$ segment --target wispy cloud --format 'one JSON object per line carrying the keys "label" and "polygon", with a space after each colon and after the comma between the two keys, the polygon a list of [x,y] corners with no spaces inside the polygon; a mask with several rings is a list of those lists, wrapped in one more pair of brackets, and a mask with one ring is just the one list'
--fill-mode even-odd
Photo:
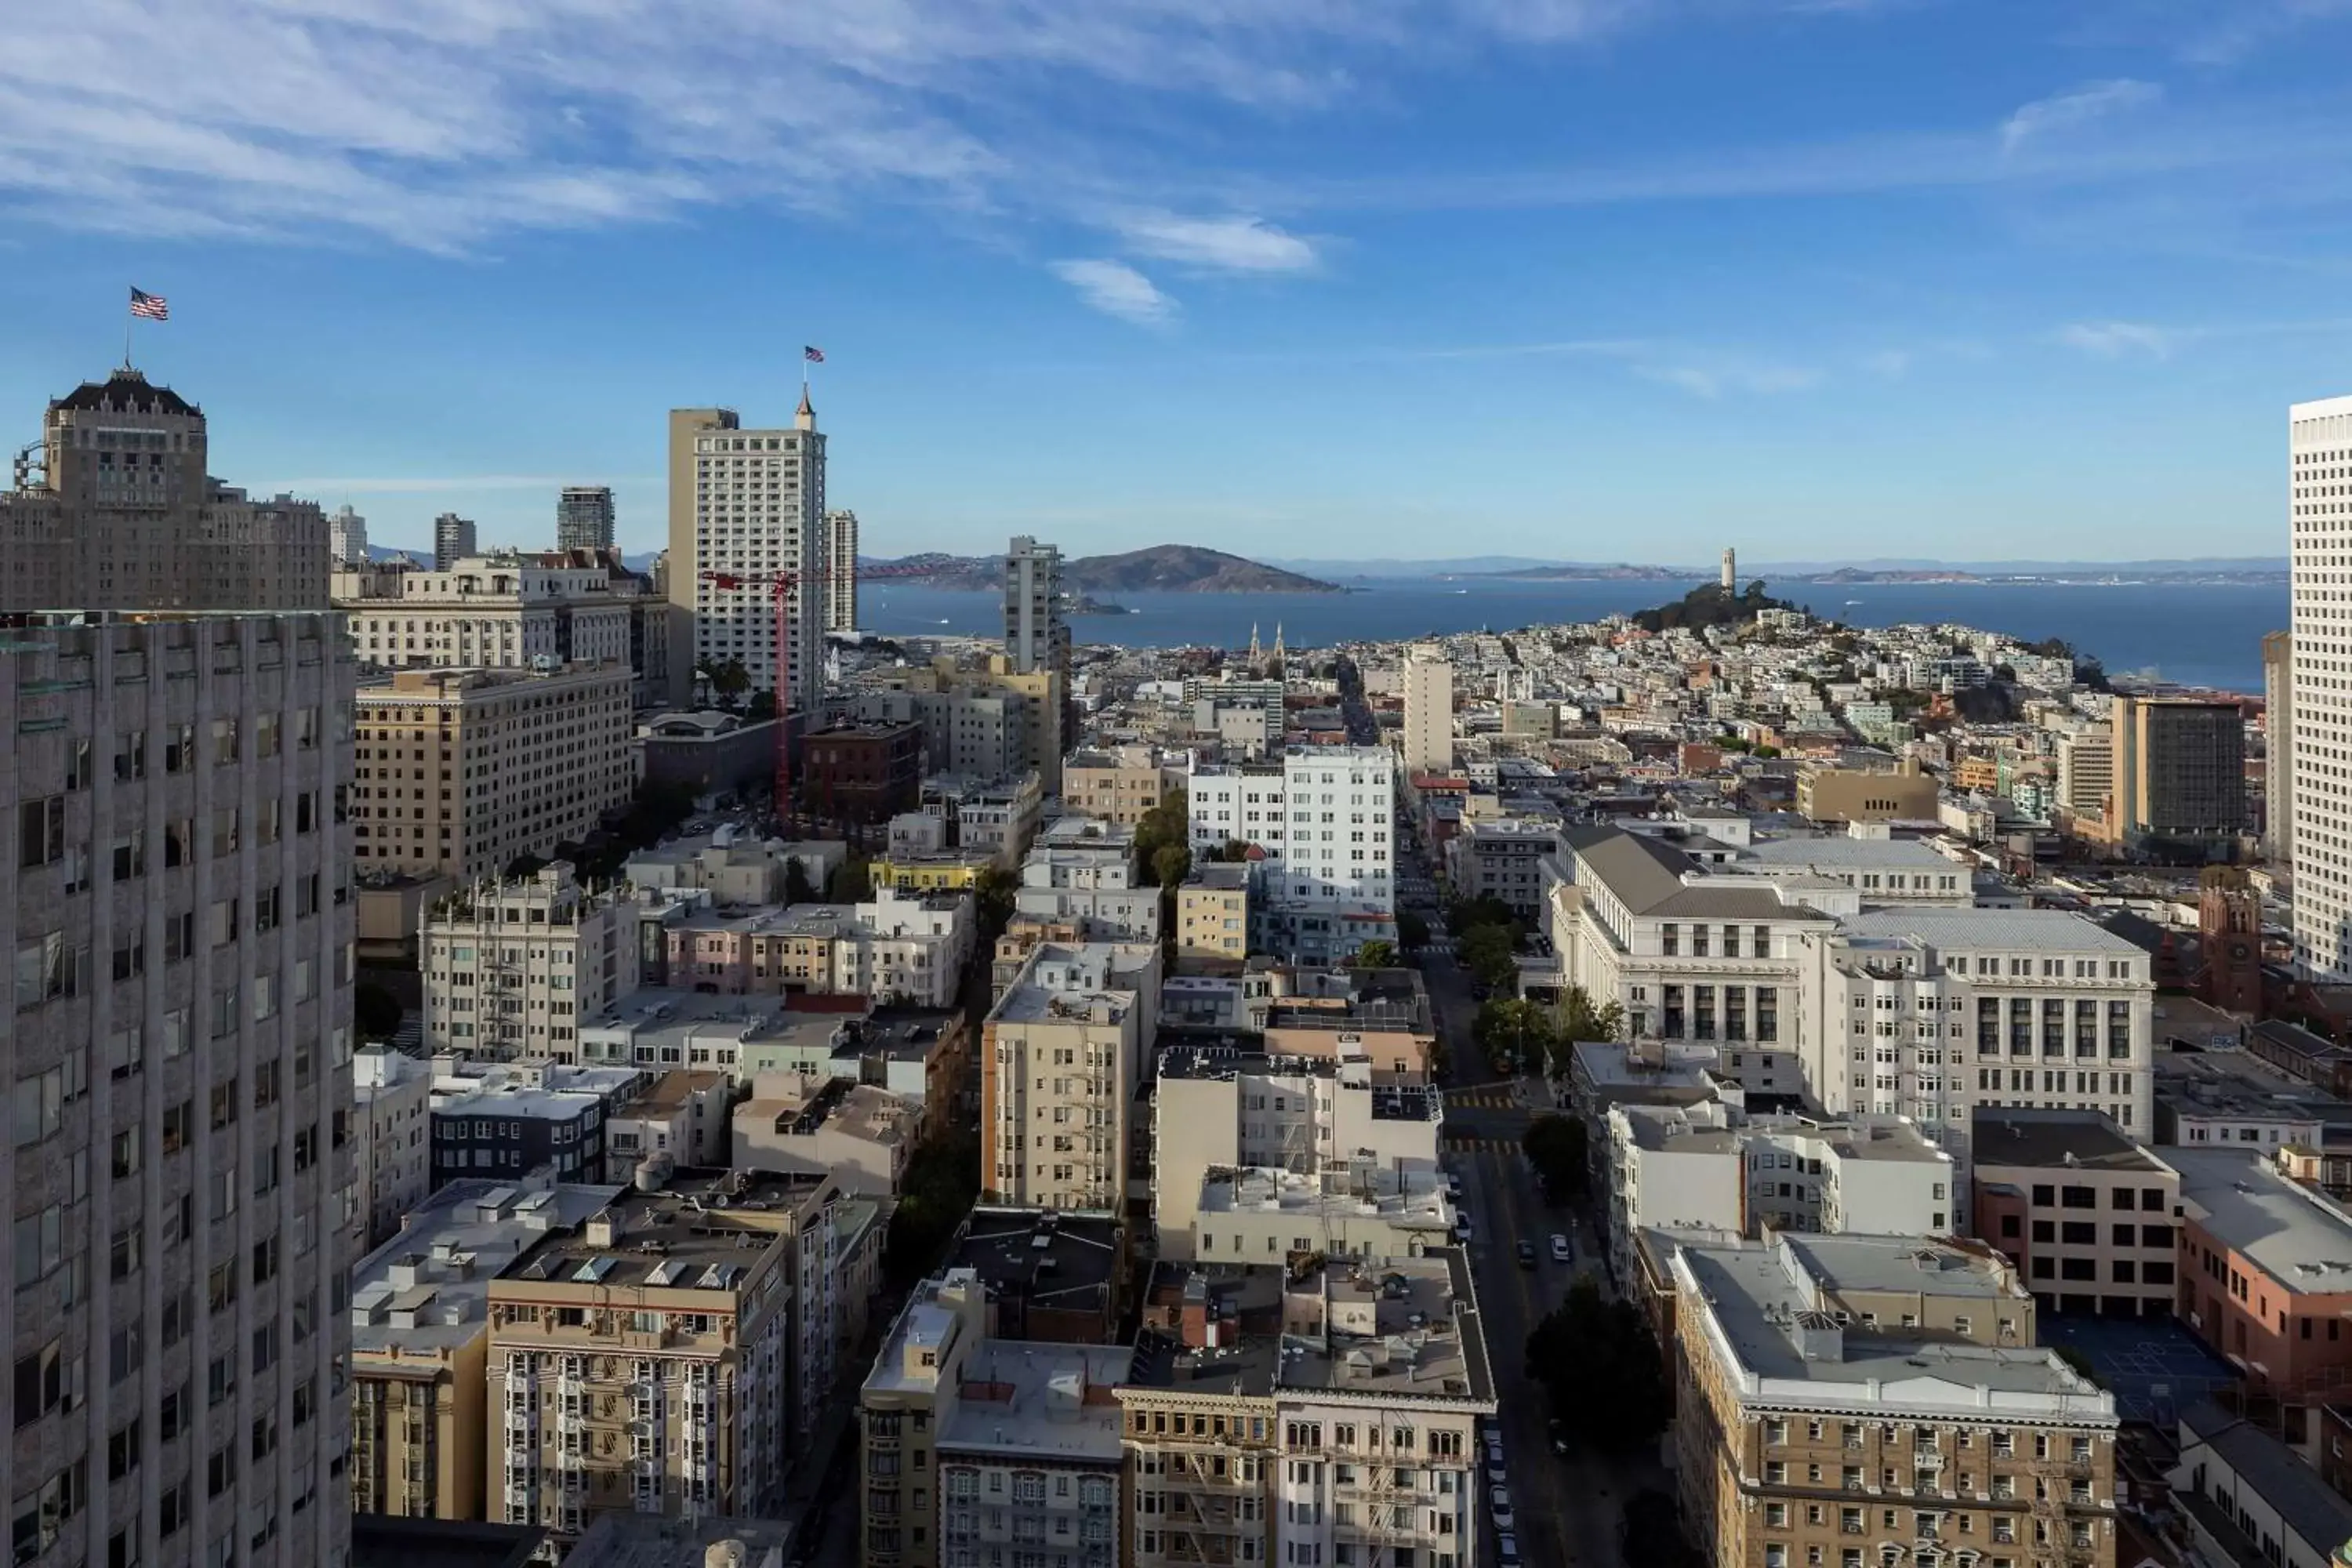
{"label": "wispy cloud", "polygon": [[2166,329],[2144,323],[2109,321],[2069,323],[2058,330],[2057,338],[2066,345],[2102,358],[2145,357],[2161,359],[2170,356],[2179,334]]}
{"label": "wispy cloud", "polygon": [[2033,140],[2088,126],[2115,115],[2154,103],[2163,96],[2158,84],[2129,79],[2119,79],[2096,82],[2026,104],[2014,111],[2001,126],[2000,142],[2004,153],[2013,153]]}
{"label": "wispy cloud", "polygon": [[1116,221],[1115,227],[1129,247],[1140,255],[1211,268],[1240,272],[1285,273],[1312,269],[1319,261],[1314,245],[1256,216],[1191,217],[1166,213],[1131,214]]}
{"label": "wispy cloud", "polygon": [[1173,318],[1177,302],[1156,287],[1145,275],[1121,261],[1105,258],[1075,258],[1053,262],[1051,271],[1076,289],[1083,302],[1094,310],[1140,325],[1160,325]]}

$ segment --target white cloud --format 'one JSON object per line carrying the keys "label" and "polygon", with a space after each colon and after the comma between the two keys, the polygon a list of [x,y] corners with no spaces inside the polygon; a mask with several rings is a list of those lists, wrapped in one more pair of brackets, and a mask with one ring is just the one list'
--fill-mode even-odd
{"label": "white cloud", "polygon": [[1205,268],[1241,272],[1286,273],[1312,269],[1318,261],[1313,244],[1255,216],[1189,217],[1167,213],[1134,214],[1118,219],[1114,226],[1129,247],[1140,254]]}
{"label": "white cloud", "polygon": [[1056,261],[1050,266],[1055,274],[1077,290],[1084,303],[1101,312],[1141,325],[1158,325],[1170,320],[1176,311],[1176,302],[1137,269],[1122,262],[1105,258],[1079,258]]}
{"label": "white cloud", "polygon": [[2000,128],[2000,142],[2004,153],[2014,153],[2035,139],[2090,125],[2116,114],[2154,103],[2162,97],[2162,90],[2157,84],[2126,78],[2096,82],[2023,105],[2012,113]]}
{"label": "white cloud", "polygon": [[1730,394],[1762,395],[1804,391],[1818,386],[1823,379],[1820,372],[1809,368],[1763,364],[1687,363],[1670,360],[1634,363],[1633,372],[1643,378],[1683,390],[1711,401]]}
{"label": "white cloud", "polygon": [[2069,323],[2060,329],[2057,337],[2066,345],[2105,359],[2140,355],[2160,359],[2170,355],[2179,334],[2169,330],[2143,323],[2110,321],[2106,321]]}

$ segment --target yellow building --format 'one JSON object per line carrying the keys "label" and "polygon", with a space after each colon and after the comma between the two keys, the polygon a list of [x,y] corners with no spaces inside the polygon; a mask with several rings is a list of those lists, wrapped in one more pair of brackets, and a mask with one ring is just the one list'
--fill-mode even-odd
{"label": "yellow building", "polygon": [[976,889],[980,874],[999,863],[996,856],[985,849],[919,852],[874,858],[868,868],[874,888],[913,892],[953,891]]}
{"label": "yellow building", "polygon": [[356,1266],[352,1280],[351,1487],[354,1512],[476,1521],[485,1518],[486,1437],[492,1423],[486,1406],[486,1363],[489,1341],[486,1307],[492,1278],[555,1226],[577,1225],[615,1199],[620,1188],[566,1184],[530,1194],[484,1180],[445,1185],[394,1237]]}
{"label": "yellow building", "polygon": [[1076,752],[1064,761],[1062,792],[1066,806],[1078,814],[1125,826],[1137,826],[1167,790],[1160,766],[1138,748],[1125,748],[1122,752]]}
{"label": "yellow building", "polygon": [[1195,961],[1210,967],[1240,963],[1247,960],[1249,931],[1248,867],[1235,863],[1215,862],[1194,866],[1176,894],[1176,956],[1179,961]]}

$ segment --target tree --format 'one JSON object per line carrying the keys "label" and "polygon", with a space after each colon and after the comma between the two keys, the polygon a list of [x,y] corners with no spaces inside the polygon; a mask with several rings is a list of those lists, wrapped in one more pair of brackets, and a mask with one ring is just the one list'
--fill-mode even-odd
{"label": "tree", "polygon": [[1486,925],[1499,926],[1510,931],[1515,941],[1518,931],[1517,920],[1508,906],[1491,895],[1483,895],[1475,899],[1455,899],[1448,906],[1447,916],[1449,923],[1457,933],[1464,932],[1475,926]]}
{"label": "tree", "polygon": [[[1623,1006],[1614,1000],[1597,1006],[1590,994],[1580,986],[1570,986],[1559,999],[1556,1021],[1558,1042],[1563,1055],[1566,1047],[1579,1042],[1621,1040],[1625,1037],[1627,1023]],[[1565,1063],[1556,1063],[1555,1076],[1566,1076]]]}
{"label": "tree", "polygon": [[1545,1059],[1555,1038],[1555,1025],[1549,1013],[1536,1003],[1521,998],[1496,998],[1485,1003],[1473,1021],[1472,1037],[1491,1065],[1500,1071],[1517,1071]]}
{"label": "tree", "polygon": [[1006,868],[989,866],[979,872],[974,884],[976,922],[978,927],[978,951],[992,954],[997,939],[1003,935],[1013,913],[1016,889],[1020,886],[1018,875]]}
{"label": "tree", "polygon": [[1245,841],[1234,838],[1228,840],[1212,852],[1211,858],[1215,861],[1226,863],[1241,863],[1246,860],[1251,846]]}
{"label": "tree", "polygon": [[773,689],[763,688],[751,693],[744,707],[744,716],[748,721],[757,722],[773,719],[776,715],[776,700]]}
{"label": "tree", "polygon": [[1394,944],[1383,939],[1370,939],[1361,943],[1349,963],[1350,967],[1363,969],[1382,969],[1395,967],[1398,956]]}
{"label": "tree", "polygon": [[524,853],[514,858],[504,869],[503,876],[506,880],[523,880],[534,877],[550,864],[545,858],[530,853]]}
{"label": "tree", "polygon": [[362,1040],[388,1040],[397,1034],[404,1013],[398,1000],[385,988],[374,983],[363,981],[355,985],[353,997],[354,1025],[359,1037]]}
{"label": "tree", "polygon": [[1625,1301],[1604,1301],[1594,1280],[1580,1277],[1562,1301],[1530,1334],[1526,1347],[1527,1376],[1547,1391],[1552,1413],[1570,1439],[1602,1453],[1628,1454],[1653,1443],[1671,1415],[1671,1397],[1660,1352],[1639,1310]]}
{"label": "tree", "polygon": [[1491,988],[1499,989],[1508,985],[1517,975],[1517,940],[1514,929],[1507,925],[1476,924],[1461,932],[1459,946],[1462,962],[1478,979]]}
{"label": "tree", "polygon": [[785,883],[786,903],[790,905],[816,901],[817,892],[803,865],[796,855],[786,859]]}
{"label": "tree", "polygon": [[1587,1126],[1580,1118],[1549,1112],[1533,1119],[1522,1139],[1523,1149],[1538,1174],[1549,1201],[1562,1202],[1583,1196],[1590,1188],[1590,1142]]}
{"label": "tree", "polygon": [[1162,845],[1153,853],[1151,866],[1155,883],[1163,889],[1171,889],[1181,886],[1188,877],[1192,858],[1189,848],[1180,844]]}
{"label": "tree", "polygon": [[1140,884],[1153,886],[1171,886],[1160,878],[1158,859],[1163,848],[1189,847],[1188,797],[1182,789],[1171,789],[1164,794],[1159,803],[1142,815],[1135,832],[1136,875]]}
{"label": "tree", "polygon": [[855,903],[868,900],[873,897],[874,886],[869,861],[864,858],[853,857],[846,859],[831,873],[826,890],[827,901],[835,903]]}
{"label": "tree", "polygon": [[982,1150],[977,1132],[958,1131],[926,1142],[910,1154],[901,1185],[902,1195],[890,1218],[886,1243],[886,1270],[893,1282],[903,1287],[923,1279],[937,1266],[940,1254],[971,1211],[977,1197]]}
{"label": "tree", "polygon": [[1431,936],[1428,921],[1423,916],[1409,910],[1398,912],[1397,921],[1400,944],[1409,950],[1415,950],[1428,946]]}
{"label": "tree", "polygon": [[1703,1568],[1704,1557],[1689,1542],[1680,1525],[1678,1505],[1671,1495],[1654,1489],[1641,1491],[1625,1503],[1620,1523],[1621,1553],[1624,1562],[1665,1568]]}

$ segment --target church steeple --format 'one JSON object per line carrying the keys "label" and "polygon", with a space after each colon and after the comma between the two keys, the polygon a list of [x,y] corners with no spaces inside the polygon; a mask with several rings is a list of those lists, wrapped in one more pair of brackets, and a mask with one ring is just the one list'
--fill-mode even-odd
{"label": "church steeple", "polygon": [[1261,664],[1262,655],[1258,624],[1253,622],[1247,656],[1247,667],[1253,675],[1256,674]]}
{"label": "church steeple", "polygon": [[795,429],[806,432],[814,432],[815,428],[815,416],[808,387],[804,382],[802,397],[795,414]]}

